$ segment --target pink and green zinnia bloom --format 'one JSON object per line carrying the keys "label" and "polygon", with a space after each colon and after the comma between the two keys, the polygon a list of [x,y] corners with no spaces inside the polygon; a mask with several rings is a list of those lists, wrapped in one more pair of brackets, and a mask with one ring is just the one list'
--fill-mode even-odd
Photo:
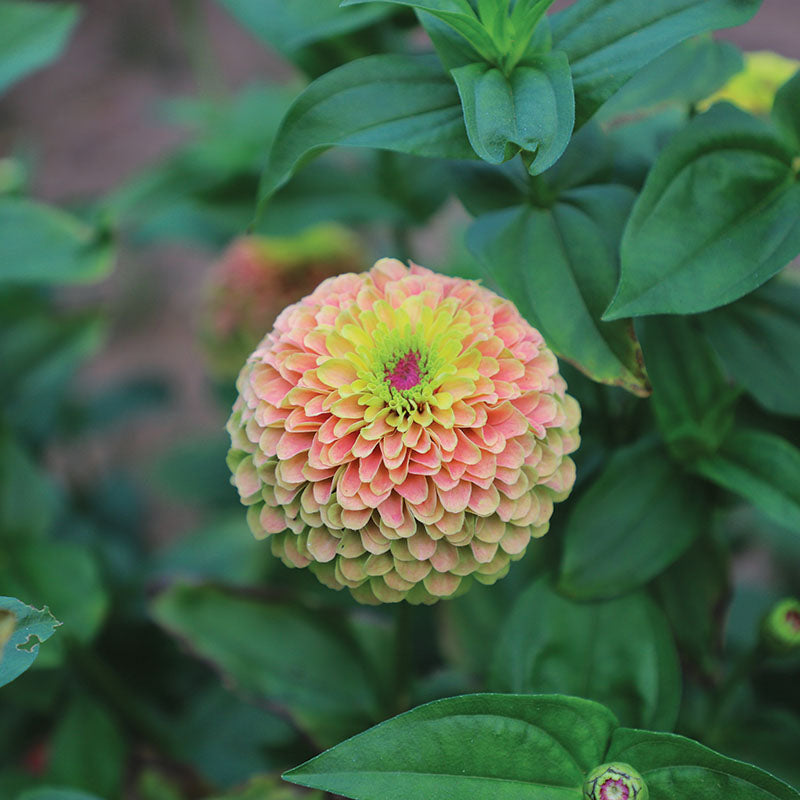
{"label": "pink and green zinnia bloom", "polygon": [[622,763],[611,763],[595,768],[587,778],[584,788],[584,796],[586,800],[648,800],[649,791],[641,775],[630,765]]}
{"label": "pink and green zinnia bloom", "polygon": [[237,384],[239,395],[227,427],[233,440],[228,461],[254,536],[271,540],[273,552],[291,567],[309,567],[323,583],[337,589],[346,587],[363,603],[396,602],[430,603],[464,590],[473,579],[490,584],[506,574],[511,561],[522,557],[531,539],[546,534],[554,503],[567,497],[574,483],[575,467],[568,455],[578,447],[579,405],[567,393],[553,354],[512,304],[473,281],[439,275],[420,266],[383,258],[369,271],[327,279],[309,296],[285,310],[242,368]]}

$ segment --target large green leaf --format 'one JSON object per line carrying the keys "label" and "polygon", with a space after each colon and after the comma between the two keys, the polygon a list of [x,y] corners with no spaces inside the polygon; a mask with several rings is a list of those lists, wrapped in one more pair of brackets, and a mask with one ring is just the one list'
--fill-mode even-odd
{"label": "large green leaf", "polygon": [[558,696],[478,695],[436,701],[394,718],[343,743],[285,774],[286,780],[359,800],[487,800],[581,800],[585,773],[601,762],[616,721],[607,709],[590,701]]}
{"label": "large green leaf", "polygon": [[708,310],[730,302],[760,286],[800,252],[800,188],[792,164],[793,155],[770,126],[730,105],[718,104],[676,134],[657,160],[634,207],[622,241],[622,270],[619,288],[606,314],[605,319],[660,313],[684,314]]}
{"label": "large green leaf", "polygon": [[676,316],[672,317],[652,317],[638,321],[637,328],[653,390],[652,401],[656,419],[664,439],[673,454],[678,458],[687,459],[712,453],[718,448],[733,423],[733,403],[739,392],[727,384],[713,350],[689,317]]}
{"label": "large green leaf", "polygon": [[796,153],[800,153],[800,70],[780,88],[776,95],[772,111],[772,116],[777,126],[781,131],[789,145]]}
{"label": "large green leaf", "polygon": [[568,145],[574,125],[574,101],[569,64],[563,52],[551,52],[516,68],[508,77],[498,68],[485,63],[474,63],[453,69],[451,73],[458,87],[469,139],[475,152],[485,161],[496,165],[508,160],[521,150],[531,174],[537,175],[552,166]]}
{"label": "large green leaf", "polygon": [[595,380],[622,386],[636,394],[645,395],[649,390],[638,345],[629,320],[610,325],[600,320],[606,299],[612,294],[618,273],[616,245],[633,199],[632,191],[622,186],[587,186],[566,191],[551,209],[521,206],[490,213],[478,218],[468,234],[468,246],[483,265],[492,281],[517,304],[524,316],[541,331],[549,346]]}
{"label": "large green leaf", "polygon": [[773,434],[745,428],[735,428],[724,441],[719,451],[713,456],[697,461],[693,466],[702,475],[723,487],[744,497],[770,518],[800,534],[800,450],[782,438]]}
{"label": "large green leaf", "polygon": [[550,588],[549,579],[539,579],[519,597],[502,628],[500,638],[494,653],[489,689],[506,692],[556,692],[581,696],[603,703],[615,713],[624,725],[671,731],[677,718],[681,692],[680,672],[675,644],[664,614],[644,592],[633,593],[617,599],[589,604],[574,602],[559,595]]}
{"label": "large green leaf", "polygon": [[797,348],[800,341],[800,284],[786,280],[777,279],[733,304],[697,317],[702,329],[708,337],[728,373],[752,395],[765,409],[780,414],[800,416],[800,361],[797,357]]}
{"label": "large green leaf", "polygon": [[616,596],[642,585],[663,571],[682,554],[707,523],[707,514],[702,484],[684,472],[665,454],[658,443],[644,440],[616,451],[601,474],[572,509],[564,536],[564,551],[560,588],[578,599]]}
{"label": "large green leaf", "polygon": [[38,655],[40,644],[50,638],[56,629],[61,623],[45,608],[38,610],[12,597],[0,597],[0,625],[2,629],[0,636],[0,686],[4,686],[28,669]]}
{"label": "large green leaf", "polygon": [[100,800],[96,796],[86,794],[82,792],[70,789],[56,788],[45,787],[47,788],[38,788],[27,791],[20,795],[16,800]]}
{"label": "large green leaf", "polygon": [[348,33],[371,24],[386,16],[390,11],[378,5],[357,9],[342,9],[338,0],[233,0],[216,0],[224,7],[243,25],[260,39],[290,57],[302,48],[324,39]]}
{"label": "large green leaf", "polygon": [[157,597],[153,605],[153,613],[160,624],[183,639],[199,656],[215,665],[220,672],[244,691],[287,707],[299,724],[324,744],[330,744],[356,732],[380,716],[374,682],[354,648],[348,647],[343,636],[321,615],[232,593],[212,586],[175,584]]}
{"label": "large green leaf", "polygon": [[108,600],[101,582],[98,565],[88,549],[73,542],[38,540],[31,542],[14,542],[5,547],[0,565],[0,586],[13,595],[24,598],[37,606],[47,605],[63,624],[58,636],[40,655],[37,666],[53,666],[63,657],[65,639],[72,638],[86,643],[95,636],[107,612]]}
{"label": "large green leaf", "polygon": [[723,756],[693,741],[680,736],[619,728],[614,733],[606,760],[627,763],[640,772],[649,789],[650,800],[666,800],[678,798],[691,798],[695,800],[798,800],[800,794],[790,786],[756,767]]}
{"label": "large green leaf", "polygon": [[0,198],[0,284],[9,282],[29,284],[81,283],[99,279],[110,271],[113,261],[113,247],[107,235],[94,229],[62,211],[30,201],[16,198]]}
{"label": "large green leaf", "polygon": [[700,35],[687,40],[667,51],[638,72],[607,102],[597,111],[597,119],[610,120],[634,113],[653,112],[675,105],[685,108],[707,98],[723,85],[730,77],[744,68],[743,56],[736,46],[729,42],[715,39],[708,35]]}
{"label": "large green leaf", "polygon": [[473,158],[474,154],[467,138],[457,89],[434,56],[380,55],[356,60],[334,70],[313,82],[292,105],[276,136],[262,180],[260,194],[262,204],[302,166],[325,149],[336,145],[378,148],[430,157],[453,158]]}
{"label": "large green leaf", "polygon": [[28,74],[48,64],[60,55],[79,17],[79,7],[75,4],[48,2],[23,2],[19,0],[1,0],[0,5],[0,92]]}
{"label": "large green leaf", "polygon": [[651,0],[645,3],[638,0],[579,0],[552,17],[553,46],[566,52],[571,66],[576,97],[576,116],[578,125],[583,123],[637,71],[662,53],[690,36],[719,28],[731,27],[746,22],[759,8],[761,0]]}

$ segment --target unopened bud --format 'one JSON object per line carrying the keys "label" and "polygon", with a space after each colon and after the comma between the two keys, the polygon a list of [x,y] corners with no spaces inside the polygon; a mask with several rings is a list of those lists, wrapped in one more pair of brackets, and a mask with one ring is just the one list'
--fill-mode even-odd
{"label": "unopened bud", "polygon": [[597,767],[589,774],[584,785],[584,800],[648,800],[649,794],[646,784],[640,774],[628,764],[615,762]]}
{"label": "unopened bud", "polygon": [[785,598],[774,605],[763,620],[762,627],[762,640],[769,652],[777,655],[786,654],[800,649],[800,600],[793,598]]}

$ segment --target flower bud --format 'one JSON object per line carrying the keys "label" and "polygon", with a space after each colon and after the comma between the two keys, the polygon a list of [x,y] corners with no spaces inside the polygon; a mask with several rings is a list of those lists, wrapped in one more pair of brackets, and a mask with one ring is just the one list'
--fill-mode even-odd
{"label": "flower bud", "polygon": [[763,620],[761,631],[763,644],[770,653],[777,655],[787,654],[800,649],[800,600],[793,598],[785,598],[774,605]]}
{"label": "flower bud", "polygon": [[615,762],[597,767],[589,774],[584,785],[584,800],[648,800],[649,794],[646,784],[640,774],[629,765],[624,763]]}

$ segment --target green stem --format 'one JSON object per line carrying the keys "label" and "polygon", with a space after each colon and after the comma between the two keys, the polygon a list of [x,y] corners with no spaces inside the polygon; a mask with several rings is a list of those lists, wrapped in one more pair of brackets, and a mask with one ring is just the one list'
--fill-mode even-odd
{"label": "green stem", "polygon": [[214,59],[211,39],[203,12],[203,5],[196,0],[173,0],[197,86],[198,92],[202,97],[213,98],[223,96],[225,92],[225,87],[221,77],[221,73]]}
{"label": "green stem", "polygon": [[410,231],[408,227],[403,225],[395,225],[392,230],[392,236],[395,253],[395,257],[403,262],[407,262],[412,256],[412,251]]}
{"label": "green stem", "polygon": [[410,687],[413,669],[413,662],[411,605],[404,601],[398,604],[395,619],[395,688],[394,713],[400,713],[408,709],[410,700]]}
{"label": "green stem", "polygon": [[762,659],[763,653],[760,646],[756,645],[741,656],[717,689],[714,696],[706,728],[708,741],[714,742],[723,726],[723,718],[736,691],[745,683]]}

